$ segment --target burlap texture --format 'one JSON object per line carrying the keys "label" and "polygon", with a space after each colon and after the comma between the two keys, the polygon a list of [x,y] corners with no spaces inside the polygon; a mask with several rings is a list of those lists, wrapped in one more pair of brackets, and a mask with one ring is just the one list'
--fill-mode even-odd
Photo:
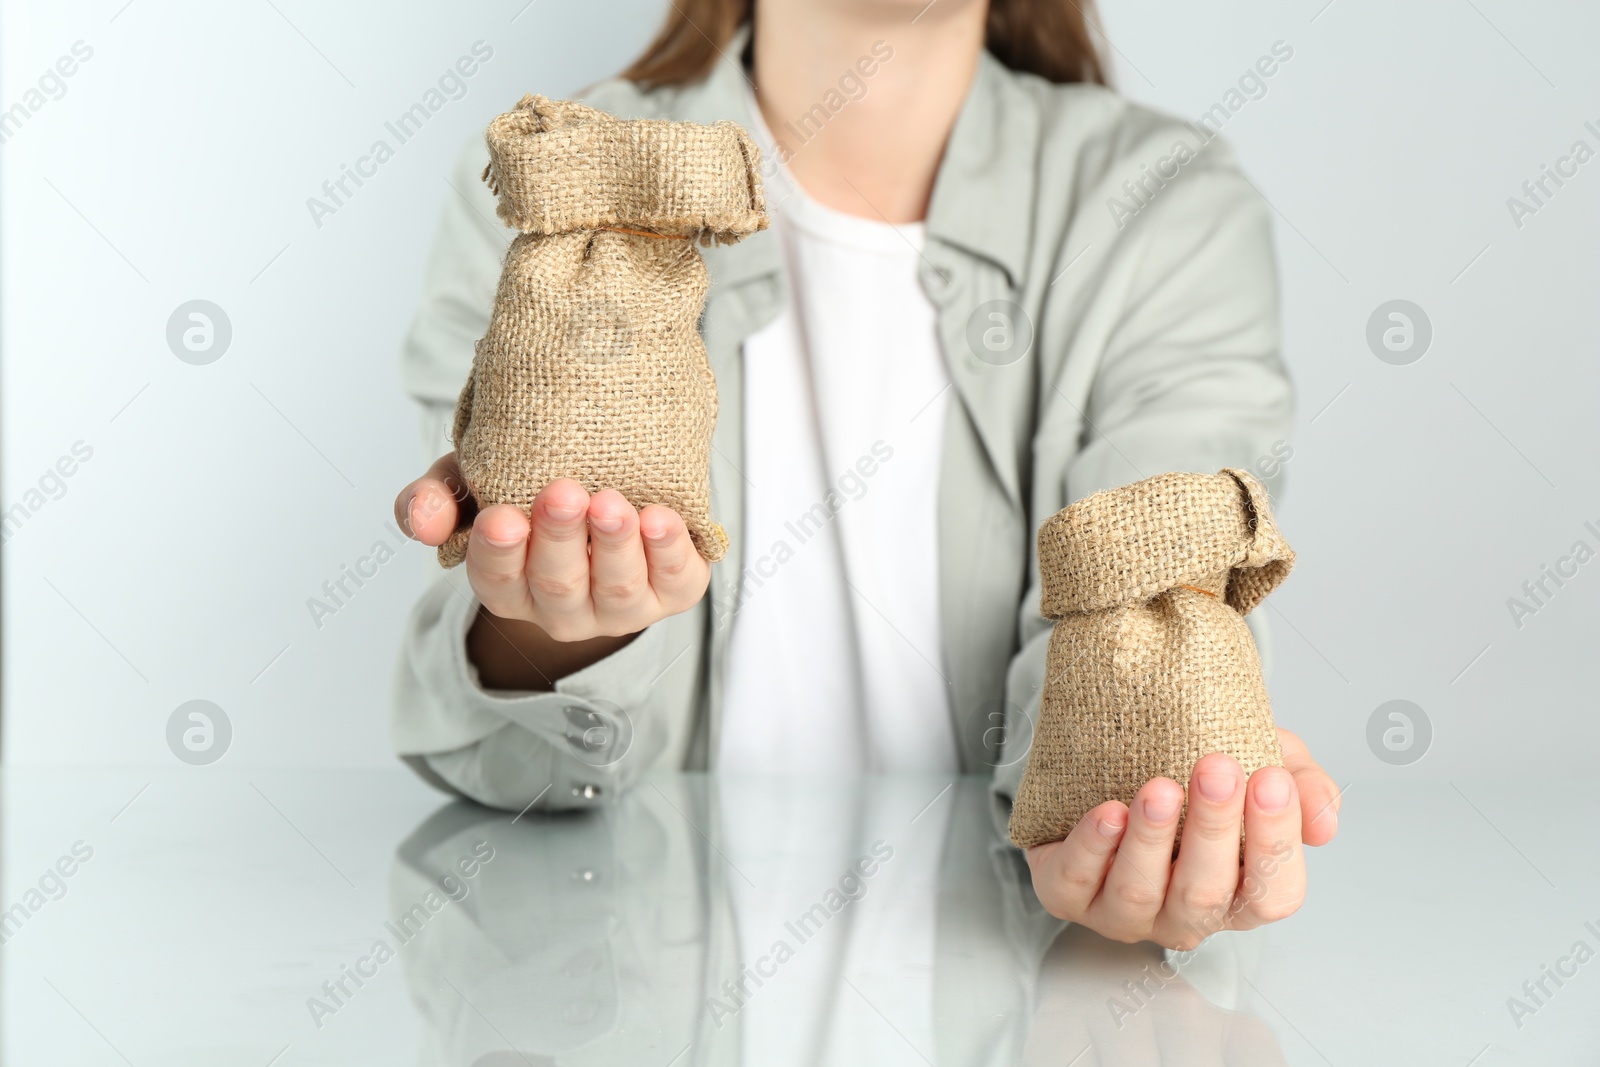
{"label": "burlap texture", "polygon": [[[479,508],[506,502],[528,512],[540,489],[557,478],[574,478],[591,492],[615,488],[636,507],[659,503],[680,513],[700,554],[714,562],[726,553],[727,536],[709,515],[709,455],[717,408],[716,384],[698,328],[709,280],[696,244],[732,243],[767,226],[757,149],[745,131],[731,121],[705,125],[655,120],[623,121],[583,105],[530,96],[492,122],[486,135],[491,159],[484,177],[499,196],[498,216],[521,231],[508,249],[487,333],[477,344],[472,370],[457,404],[452,434],[462,475]],[[452,568],[464,558],[471,525],[464,523],[438,551],[441,565]]]}
{"label": "burlap texture", "polygon": [[1186,786],[1195,760],[1216,751],[1235,756],[1246,773],[1283,763],[1258,653],[1244,619],[1288,574],[1295,557],[1274,523],[1265,489],[1248,471],[1228,469],[1216,474],[1172,473],[1093,495],[1064,509],[1041,526],[1038,535],[1042,614],[1053,620],[1038,722],[1009,823],[1010,839],[1021,848],[1063,839],[1089,810],[1111,798],[1131,802],[1140,786],[1161,775]]}

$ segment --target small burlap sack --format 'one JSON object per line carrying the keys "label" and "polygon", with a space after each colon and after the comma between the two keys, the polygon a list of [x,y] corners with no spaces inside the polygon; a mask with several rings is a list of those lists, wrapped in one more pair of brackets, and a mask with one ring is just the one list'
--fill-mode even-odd
{"label": "small burlap sack", "polygon": [[[708,285],[707,271],[695,244],[732,243],[768,226],[756,147],[745,131],[731,121],[705,125],[657,120],[624,121],[580,104],[530,96],[492,122],[486,134],[490,158],[484,177],[499,197],[498,217],[521,232],[507,252],[487,333],[477,344],[473,367],[456,407],[452,435],[461,472],[479,507],[508,502],[528,511],[539,491],[555,478],[572,477],[592,492],[615,488],[636,507],[659,503],[680,513],[699,552],[713,562],[726,553],[727,535],[709,516],[709,454],[717,407],[716,383],[697,327]],[[464,558],[471,525],[465,523],[439,549],[440,564],[451,568]]]}
{"label": "small burlap sack", "polygon": [[1021,848],[1063,839],[1089,810],[1111,798],[1131,803],[1142,784],[1161,775],[1186,786],[1195,760],[1216,751],[1235,756],[1246,773],[1283,762],[1257,650],[1243,618],[1288,575],[1295,557],[1271,518],[1266,491],[1249,472],[1230,469],[1214,474],[1170,473],[1084,498],[1043,523],[1038,535],[1042,615],[1056,621],[1049,645],[1039,719],[1009,823],[1011,841]]}

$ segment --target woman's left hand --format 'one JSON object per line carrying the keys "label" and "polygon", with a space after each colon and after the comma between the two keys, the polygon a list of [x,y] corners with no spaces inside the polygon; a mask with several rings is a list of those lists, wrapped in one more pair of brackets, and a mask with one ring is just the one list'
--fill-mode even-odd
{"label": "woman's left hand", "polygon": [[[1248,929],[1288,917],[1302,904],[1307,886],[1302,846],[1327,844],[1336,835],[1341,793],[1294,733],[1278,729],[1285,766],[1262,768],[1246,780],[1237,761],[1220,753],[1201,758],[1193,768],[1179,854],[1171,859],[1184,789],[1169,778],[1156,778],[1142,786],[1131,805],[1111,800],[1091,810],[1064,840],[1027,849],[1036,895],[1052,915],[1089,927],[1107,938],[1126,942],[1153,941],[1171,949],[1190,950],[1219,929]],[[1244,837],[1242,865],[1239,844],[1242,825]]]}

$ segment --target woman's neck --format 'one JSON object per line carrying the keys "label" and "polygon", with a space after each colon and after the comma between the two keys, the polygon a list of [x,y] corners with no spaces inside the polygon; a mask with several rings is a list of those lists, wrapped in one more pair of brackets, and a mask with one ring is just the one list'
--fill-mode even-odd
{"label": "woman's neck", "polygon": [[793,177],[814,200],[848,214],[900,223],[924,218],[943,150],[974,76],[983,45],[986,0],[938,0],[927,7],[898,0],[756,0],[754,20],[753,77],[760,110]]}

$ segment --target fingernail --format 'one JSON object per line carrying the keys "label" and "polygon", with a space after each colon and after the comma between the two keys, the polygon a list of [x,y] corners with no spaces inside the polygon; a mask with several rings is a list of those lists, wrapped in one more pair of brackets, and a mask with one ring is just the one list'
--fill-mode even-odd
{"label": "fingernail", "polygon": [[622,516],[590,516],[590,526],[604,533],[615,533],[623,528],[624,522]]}
{"label": "fingernail", "polygon": [[1126,823],[1120,812],[1116,814],[1101,816],[1097,821],[1097,828],[1102,835],[1109,839],[1116,839],[1125,829]]}
{"label": "fingernail", "polygon": [[1256,801],[1259,808],[1268,813],[1276,813],[1282,811],[1290,800],[1290,785],[1286,775],[1281,773],[1264,775],[1256,790]]}
{"label": "fingernail", "polygon": [[1195,785],[1203,798],[1216,804],[1227,801],[1235,794],[1238,780],[1236,775],[1211,773],[1197,775],[1194,780]]}
{"label": "fingernail", "polygon": [[491,546],[496,548],[505,549],[514,547],[521,543],[518,539],[509,539],[509,540],[497,538],[484,533],[482,536],[484,541]]}
{"label": "fingernail", "polygon": [[1143,802],[1143,810],[1146,817],[1150,822],[1157,824],[1165,823],[1176,816],[1180,805],[1178,800],[1163,792],[1158,794],[1146,797]]}
{"label": "fingernail", "polygon": [[408,498],[405,506],[404,513],[406,532],[408,536],[415,536],[415,506],[418,494],[414,491]]}
{"label": "fingernail", "polygon": [[559,522],[569,522],[582,516],[587,509],[583,506],[559,506],[546,504],[545,509],[549,517]]}

